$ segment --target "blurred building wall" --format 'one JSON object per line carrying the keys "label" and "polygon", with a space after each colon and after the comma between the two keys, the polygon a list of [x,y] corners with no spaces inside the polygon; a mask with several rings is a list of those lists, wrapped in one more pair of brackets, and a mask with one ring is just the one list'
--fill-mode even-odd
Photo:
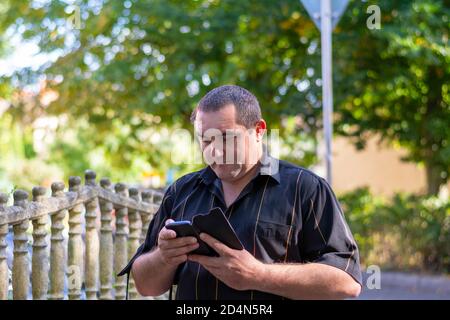
{"label": "blurred building wall", "polygon": [[425,170],[417,164],[401,161],[402,156],[406,155],[406,151],[389,146],[385,144],[379,145],[377,137],[373,137],[368,140],[366,148],[359,152],[347,138],[338,137],[333,140],[333,188],[338,193],[349,191],[357,187],[368,186],[374,194],[384,195],[389,196],[398,191],[405,192],[424,192],[426,189],[426,181]]}

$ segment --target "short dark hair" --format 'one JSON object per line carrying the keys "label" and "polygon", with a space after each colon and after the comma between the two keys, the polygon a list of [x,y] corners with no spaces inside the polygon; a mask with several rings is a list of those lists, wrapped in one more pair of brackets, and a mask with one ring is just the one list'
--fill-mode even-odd
{"label": "short dark hair", "polygon": [[261,118],[261,110],[257,98],[250,92],[244,88],[236,85],[225,85],[216,88],[208,92],[200,101],[198,105],[191,114],[191,122],[195,122],[196,115],[198,110],[205,112],[214,112],[219,110],[227,105],[232,104],[234,105],[237,113],[236,122],[248,128],[253,127]]}

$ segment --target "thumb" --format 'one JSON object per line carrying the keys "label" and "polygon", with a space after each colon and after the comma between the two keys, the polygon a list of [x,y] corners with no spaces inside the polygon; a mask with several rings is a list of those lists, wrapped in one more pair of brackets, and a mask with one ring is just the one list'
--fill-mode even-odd
{"label": "thumb", "polygon": [[165,225],[170,224],[168,223],[176,222],[172,219],[168,219],[165,221]]}

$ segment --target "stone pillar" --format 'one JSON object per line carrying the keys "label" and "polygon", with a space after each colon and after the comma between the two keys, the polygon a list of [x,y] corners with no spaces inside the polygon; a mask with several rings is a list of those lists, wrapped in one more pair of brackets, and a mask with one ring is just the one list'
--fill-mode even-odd
{"label": "stone pillar", "polygon": [[[8,269],[6,252],[7,246],[6,240],[6,236],[8,232],[8,224],[2,224],[0,227],[0,300],[8,300],[8,285],[9,280],[8,275],[9,277]],[[0,192],[0,216],[4,214],[3,210],[6,209],[6,204],[8,200],[8,195]]]}
{"label": "stone pillar", "polygon": [[[26,300],[28,296],[29,282],[29,271],[28,248],[28,237],[26,232],[29,226],[29,220],[26,219],[18,223],[13,226],[14,240],[14,253],[12,274],[13,286],[13,300]],[[13,195],[14,199],[14,206],[18,206],[26,210],[27,205],[28,193],[22,190],[16,190]]]}
{"label": "stone pillar", "polygon": [[[141,212],[141,216],[142,226],[141,232],[140,243],[144,243],[146,236],[149,224],[154,213],[150,214],[146,212]],[[142,201],[146,203],[151,204],[153,203],[153,194],[150,190],[146,190],[142,192]]]}
{"label": "stone pillar", "polygon": [[[63,221],[69,211],[65,209],[57,212],[51,215],[51,239],[50,262],[50,286],[49,299],[56,300],[60,300],[64,299],[64,282],[66,262],[66,252],[64,244],[64,238],[63,234],[64,226]],[[63,182],[55,182],[51,184],[52,193],[52,197],[60,198],[65,197],[64,190],[65,186]]]}
{"label": "stone pillar", "polygon": [[[48,215],[46,214],[36,219],[32,220],[33,228],[33,242],[32,265],[32,292],[33,300],[47,300],[47,295],[49,279],[49,259],[47,249],[48,244],[47,239],[47,233]],[[45,199],[46,189],[42,187],[35,187],[32,189],[33,201],[36,202],[40,202]]]}
{"label": "stone pillar", "polygon": [[[83,249],[82,228],[81,224],[82,220],[82,214],[84,210],[84,204],[79,204],[69,209],[69,228],[68,251],[68,266],[67,270],[68,282],[68,298],[71,300],[77,300],[81,299],[81,291],[84,271],[83,268]],[[81,178],[77,176],[73,176],[69,178],[69,191],[77,193],[81,191]]]}
{"label": "stone pillar", "polygon": [[[141,233],[142,225],[140,217],[140,212],[136,210],[132,209],[128,209],[129,227],[128,255],[128,260],[130,260],[137,250],[139,246],[140,237]],[[139,297],[137,290],[134,283],[134,279],[130,278],[129,289],[129,298],[133,300]],[[141,199],[138,188],[129,188],[129,196],[138,203],[141,203]]]}
{"label": "stone pillar", "polygon": [[[85,203],[86,209],[85,217],[86,221],[86,266],[85,264],[86,276],[85,282],[86,288],[86,299],[93,300],[97,299],[99,271],[99,241],[98,232],[96,227],[96,223],[98,203],[98,199],[95,198]],[[85,170],[85,185],[88,186],[95,187],[96,185],[95,178],[96,180],[96,173],[91,170]]]}
{"label": "stone pillar", "polygon": [[[100,204],[101,216],[100,243],[100,299],[105,300],[109,300],[113,299],[112,289],[113,275],[113,245],[112,224],[111,226],[113,206],[111,202],[103,199],[99,199]],[[106,190],[112,192],[112,188],[110,180],[106,178],[101,178],[100,183],[101,187]]]}
{"label": "stone pillar", "polygon": [[[116,218],[115,248],[114,257],[115,286],[115,296],[116,300],[121,300],[125,299],[126,281],[125,277],[117,277],[117,274],[126,266],[128,257],[127,250],[127,242],[128,230],[126,221],[126,217],[129,210],[125,207],[115,206]],[[116,193],[127,198],[128,192],[126,185],[122,183],[115,184],[115,189]]]}

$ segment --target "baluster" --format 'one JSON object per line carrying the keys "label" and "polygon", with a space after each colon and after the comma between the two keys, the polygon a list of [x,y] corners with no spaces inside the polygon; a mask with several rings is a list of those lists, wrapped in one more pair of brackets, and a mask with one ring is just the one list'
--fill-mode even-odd
{"label": "baluster", "polygon": [[163,194],[159,193],[154,193],[153,199],[155,204],[161,204],[162,198],[163,198]]}
{"label": "baluster", "polygon": [[[18,224],[13,225],[14,241],[14,251],[12,276],[13,284],[13,300],[26,300],[28,296],[29,282],[29,271],[28,248],[28,239],[27,230],[29,226],[29,219],[25,219]],[[22,190],[16,190],[13,195],[14,199],[14,206],[18,206],[26,210],[27,205],[28,193]]]}
{"label": "baluster", "polygon": [[[139,243],[142,226],[140,216],[140,212],[136,210],[132,209],[128,209],[129,227],[128,257],[128,260],[130,260],[139,247]],[[134,299],[138,298],[138,293],[134,284],[134,280],[131,277],[129,287],[129,295],[130,299]],[[141,201],[139,191],[137,188],[130,188],[129,191],[130,198],[132,198],[138,205]]]}
{"label": "baluster", "polygon": [[[150,213],[145,212],[141,212],[141,216],[142,226],[141,232],[140,243],[144,243],[146,236],[147,231],[149,224],[154,212]],[[142,192],[142,201],[148,204],[152,204],[153,193],[149,190],[146,190]]]}
{"label": "baluster", "polygon": [[[81,219],[81,215],[84,210],[84,204],[79,204],[69,209],[69,229],[68,252],[68,298],[71,300],[77,300],[81,299],[81,289],[83,280],[82,277],[84,273],[83,270],[83,247]],[[81,178],[77,176],[73,176],[69,178],[69,191],[74,192],[80,192]]]}
{"label": "baluster", "polygon": [[[86,221],[86,292],[86,298],[90,300],[96,300],[98,288],[97,287],[99,271],[99,241],[98,232],[96,228],[96,223],[98,203],[97,197],[86,203],[86,211],[85,215]],[[96,173],[91,170],[85,170],[85,185],[88,186],[95,187],[96,185],[95,178],[96,180]]]}
{"label": "baluster", "polygon": [[[32,264],[32,292],[33,300],[43,300],[47,299],[49,269],[49,265],[47,247],[48,246],[47,239],[47,231],[48,215],[44,214],[36,219],[32,220],[33,228],[33,241]],[[33,202],[39,202],[43,201],[46,193],[46,189],[42,187],[36,187],[32,188]]]}
{"label": "baluster", "polygon": [[[127,227],[126,218],[128,211],[127,207],[115,206],[116,218],[115,252],[114,255],[114,269],[116,277],[115,278],[115,297],[117,300],[121,300],[125,299],[126,280],[125,277],[117,277],[117,275],[126,265],[128,256],[127,251],[127,238],[128,232]],[[128,191],[126,185],[122,183],[115,184],[115,192],[120,195],[124,197],[128,197]]]}
{"label": "baluster", "polygon": [[[64,299],[64,282],[66,262],[66,253],[64,243],[64,238],[63,234],[64,226],[63,221],[69,211],[65,209],[57,212],[51,215],[51,239],[50,262],[50,288],[49,299],[58,300]],[[55,182],[51,184],[52,193],[52,197],[61,198],[65,197],[64,190],[63,192],[65,186],[63,182]]]}
{"label": "baluster", "polygon": [[[113,242],[112,227],[111,223],[113,206],[111,202],[104,199],[99,199],[101,212],[100,255],[100,299],[105,300],[109,300],[113,299],[112,291],[113,271]],[[106,178],[101,178],[100,183],[101,187],[106,190],[112,192],[112,188],[110,180]]]}
{"label": "baluster", "polygon": [[[7,249],[6,236],[8,233],[8,224],[0,224],[0,300],[8,300],[8,295],[9,275],[7,262],[6,249]],[[0,216],[6,214],[3,212],[6,208],[6,204],[8,200],[8,195],[0,192]]]}

